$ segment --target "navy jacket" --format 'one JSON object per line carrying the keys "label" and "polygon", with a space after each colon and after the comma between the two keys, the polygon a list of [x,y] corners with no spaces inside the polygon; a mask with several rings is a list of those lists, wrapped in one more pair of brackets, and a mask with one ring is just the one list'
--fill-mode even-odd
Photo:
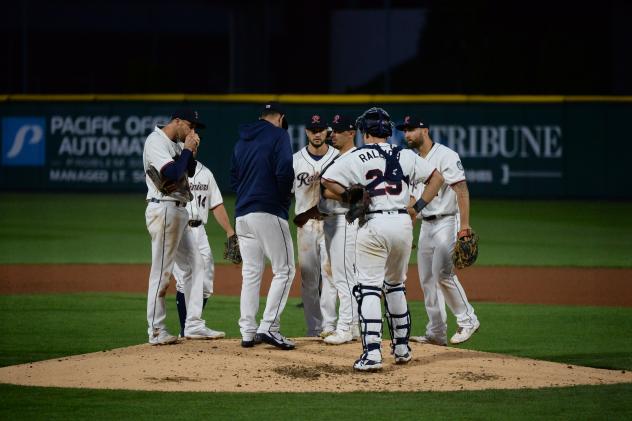
{"label": "navy jacket", "polygon": [[265,120],[260,120],[252,124],[242,125],[239,130],[240,138],[234,147],[231,170],[231,184],[233,189],[237,194],[235,213],[237,217],[256,212],[263,212],[272,214],[287,220],[289,209],[294,176],[292,152],[289,136],[286,130],[277,127]]}

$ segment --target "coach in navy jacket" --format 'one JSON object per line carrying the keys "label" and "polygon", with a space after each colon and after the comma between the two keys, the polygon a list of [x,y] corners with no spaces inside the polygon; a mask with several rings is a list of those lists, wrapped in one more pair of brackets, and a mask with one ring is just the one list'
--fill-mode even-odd
{"label": "coach in navy jacket", "polygon": [[269,103],[264,106],[259,120],[255,123],[242,125],[239,130],[240,138],[235,146],[232,158],[231,175],[231,184],[233,189],[237,194],[235,213],[237,217],[256,212],[263,212],[275,215],[287,220],[289,209],[294,175],[293,166],[292,151],[284,112],[277,103]]}

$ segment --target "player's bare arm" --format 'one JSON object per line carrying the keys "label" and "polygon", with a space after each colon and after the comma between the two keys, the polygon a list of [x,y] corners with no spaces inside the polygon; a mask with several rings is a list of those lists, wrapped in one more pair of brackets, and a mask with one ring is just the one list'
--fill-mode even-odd
{"label": "player's bare arm", "polygon": [[338,201],[342,201],[342,199],[341,195],[337,194],[326,188],[325,188],[322,193],[324,198]]}
{"label": "player's bare arm", "polygon": [[457,204],[459,209],[460,219],[460,230],[467,230],[471,229],[469,223],[470,201],[469,196],[469,192],[466,181],[464,180],[451,186],[455,192],[457,197]]}
{"label": "player's bare arm", "polygon": [[345,191],[345,187],[335,182],[324,179],[321,179],[321,183],[326,189],[324,193],[325,197],[331,199],[339,201],[343,201],[342,196]]}
{"label": "player's bare arm", "polygon": [[445,181],[443,177],[439,172],[435,170],[431,175],[423,192],[420,199],[417,201],[413,207],[416,212],[418,213],[429,203],[436,197],[441,187]]}
{"label": "player's bare arm", "polygon": [[225,208],[224,204],[220,204],[212,209],[214,217],[218,224],[223,228],[226,233],[226,237],[230,237],[235,234],[235,232],[231,224]]}

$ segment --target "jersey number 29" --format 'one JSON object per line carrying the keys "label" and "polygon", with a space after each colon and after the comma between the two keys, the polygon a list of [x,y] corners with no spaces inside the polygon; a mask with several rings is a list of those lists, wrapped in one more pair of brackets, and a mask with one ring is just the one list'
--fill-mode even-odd
{"label": "jersey number 29", "polygon": [[[395,182],[384,180],[383,176],[383,172],[379,169],[374,169],[367,172],[366,175],[366,180],[373,180],[366,187],[369,192],[371,196],[392,195],[399,195],[402,191],[402,185],[401,181]],[[375,188],[383,182],[387,184],[385,188]]]}

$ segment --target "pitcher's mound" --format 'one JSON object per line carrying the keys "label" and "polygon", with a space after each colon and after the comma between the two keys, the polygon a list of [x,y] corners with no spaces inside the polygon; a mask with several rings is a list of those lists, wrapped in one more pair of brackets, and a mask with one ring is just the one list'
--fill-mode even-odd
{"label": "pitcher's mound", "polygon": [[353,362],[361,353],[361,344],[356,342],[339,346],[329,346],[316,339],[302,338],[296,341],[298,347],[292,351],[282,351],[264,344],[248,349],[241,348],[238,340],[232,339],[209,341],[183,341],[175,345],[157,346],[142,345],[27,364],[0,368],[0,382],[26,385],[83,388],[171,391],[244,392],[317,392],[380,391],[439,391],[530,388],[632,382],[632,372],[597,369],[445,347],[412,343],[413,360],[406,365],[394,365],[388,341],[383,343],[384,367],[380,373],[359,373],[352,369]]}

